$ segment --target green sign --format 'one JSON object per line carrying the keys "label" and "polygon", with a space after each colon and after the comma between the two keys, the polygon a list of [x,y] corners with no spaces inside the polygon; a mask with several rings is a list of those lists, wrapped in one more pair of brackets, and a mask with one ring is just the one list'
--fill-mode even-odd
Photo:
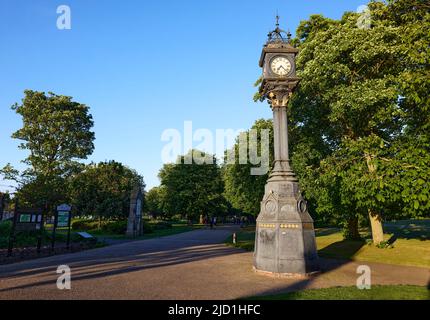
{"label": "green sign", "polygon": [[20,214],[20,217],[19,222],[22,223],[30,223],[31,221],[31,216],[33,215],[29,214]]}
{"label": "green sign", "polygon": [[57,226],[60,227],[67,227],[69,224],[69,218],[70,212],[68,211],[58,211],[58,219]]}

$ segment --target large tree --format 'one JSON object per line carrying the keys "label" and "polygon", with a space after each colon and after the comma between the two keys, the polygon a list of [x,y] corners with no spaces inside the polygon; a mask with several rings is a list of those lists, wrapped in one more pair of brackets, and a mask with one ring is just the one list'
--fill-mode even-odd
{"label": "large tree", "polygon": [[197,220],[200,215],[215,215],[224,214],[226,210],[226,202],[223,196],[223,183],[220,169],[214,156],[197,150],[190,150],[188,154],[178,157],[178,162],[164,165],[159,174],[161,185],[165,191],[165,196],[163,200],[163,208],[169,215],[180,214],[191,220]]}
{"label": "large tree", "polygon": [[[248,156],[251,143],[247,143],[245,150],[247,156],[246,163],[242,164],[239,161],[240,140],[238,136],[235,144],[230,152],[234,152],[235,158],[235,163],[228,163],[223,166],[223,176],[225,184],[225,196],[235,210],[252,215],[257,216],[260,210],[260,203],[264,194],[264,189],[273,161],[273,125],[272,120],[258,119],[250,129],[257,131],[257,144],[253,146],[257,152],[261,155],[262,148],[261,144],[262,130],[268,130],[269,148],[264,151],[269,153],[269,171],[262,175],[251,175],[251,169],[259,165],[252,164]],[[249,137],[249,129],[245,134]],[[246,142],[251,141],[247,139]]]}
{"label": "large tree", "polygon": [[[377,244],[383,241],[382,220],[403,213],[413,217],[429,213],[429,205],[429,106],[428,94],[429,82],[429,33],[429,5],[424,1],[398,0],[385,3],[373,2],[369,4],[372,24],[367,28],[361,28],[357,23],[360,14],[346,13],[339,22],[316,15],[299,25],[296,42],[301,50],[298,60],[298,68],[301,84],[290,105],[290,118],[293,135],[293,164],[307,193],[318,202],[319,209],[339,213],[346,220],[357,222],[357,216],[368,215],[372,230],[373,240]],[[317,154],[308,152],[317,149]]]}
{"label": "large tree", "polygon": [[87,158],[93,151],[94,132],[92,132],[93,122],[88,106],[73,101],[71,97],[41,92],[26,90],[21,104],[16,104],[11,108],[22,117],[22,128],[13,133],[12,137],[22,141],[18,148],[30,151],[28,156],[23,162],[29,166],[24,172],[20,173],[9,164],[0,171],[8,178],[19,182],[20,186],[18,194],[19,198],[30,205],[37,205],[41,206],[47,203],[54,204],[60,201],[64,201],[66,197],[66,179],[81,168],[78,160]]}
{"label": "large tree", "polygon": [[154,187],[146,193],[145,198],[145,209],[146,213],[150,215],[154,218],[162,217],[165,218],[168,216],[164,208],[165,199],[166,195],[166,188],[161,186],[162,187]]}
{"label": "large tree", "polygon": [[76,215],[91,216],[101,219],[123,219],[127,217],[129,213],[130,203],[130,198],[132,191],[136,186],[140,186],[143,191],[145,185],[142,177],[135,170],[131,169],[116,161],[109,161],[96,164],[87,165],[83,171],[75,175],[70,182],[69,194],[74,211]]}

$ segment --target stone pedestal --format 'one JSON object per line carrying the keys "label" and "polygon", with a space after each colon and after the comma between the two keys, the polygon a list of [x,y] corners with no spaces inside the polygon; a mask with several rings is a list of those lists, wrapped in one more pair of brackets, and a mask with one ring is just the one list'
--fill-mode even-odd
{"label": "stone pedestal", "polygon": [[289,165],[288,148],[288,137],[286,107],[286,100],[281,103],[272,105],[274,116],[274,137],[275,159],[274,168],[265,187],[265,193],[261,205],[261,209],[257,221],[254,260],[254,270],[281,276],[303,277],[319,271],[319,267],[313,222],[308,212],[307,205],[300,192],[298,182]]}
{"label": "stone pedestal", "polygon": [[131,237],[137,237],[143,235],[143,230],[142,211],[143,195],[140,186],[134,188],[131,195],[130,200],[130,208],[126,232],[126,236]]}

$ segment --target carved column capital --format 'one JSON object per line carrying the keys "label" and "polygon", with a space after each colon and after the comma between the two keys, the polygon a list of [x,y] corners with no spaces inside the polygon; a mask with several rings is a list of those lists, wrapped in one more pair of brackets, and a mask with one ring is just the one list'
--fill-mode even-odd
{"label": "carved column capital", "polygon": [[268,98],[269,101],[272,108],[274,108],[287,107],[289,100],[292,95],[292,92],[280,91],[273,91],[269,93]]}
{"label": "carved column capital", "polygon": [[262,95],[266,97],[272,107],[273,108],[282,107],[286,107],[290,99],[295,88],[297,87],[299,81],[298,77],[293,79],[283,80],[265,80],[262,85],[260,91]]}

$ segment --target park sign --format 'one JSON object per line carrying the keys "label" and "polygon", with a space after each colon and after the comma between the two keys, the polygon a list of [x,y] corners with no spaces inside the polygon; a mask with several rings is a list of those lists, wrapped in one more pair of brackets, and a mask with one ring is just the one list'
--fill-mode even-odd
{"label": "park sign", "polygon": [[67,204],[64,204],[57,206],[57,211],[65,211],[70,212],[71,210],[71,206]]}
{"label": "park sign", "polygon": [[55,249],[56,231],[57,227],[67,227],[67,237],[66,248],[68,249],[70,245],[71,222],[71,211],[72,209],[70,205],[66,204],[62,204],[58,206],[57,207],[52,233],[51,248],[52,251],[56,250]]}
{"label": "park sign", "polygon": [[18,231],[34,231],[39,230],[41,229],[42,221],[42,210],[38,209],[19,209],[17,213],[17,216],[15,230]]}
{"label": "park sign", "polygon": [[69,218],[69,212],[63,211],[58,211],[58,219],[57,226],[60,227],[66,227],[68,226]]}
{"label": "park sign", "polygon": [[57,206],[57,215],[58,213],[57,221],[57,227],[68,227],[69,225],[71,209],[71,206],[70,206],[66,204],[61,204],[63,205]]}
{"label": "park sign", "polygon": [[13,218],[13,222],[9,237],[9,241],[8,246],[7,255],[9,258],[12,254],[13,249],[16,238],[16,232],[35,231],[37,232],[37,253],[39,254],[41,251],[42,241],[42,237],[44,225],[44,213],[42,209],[38,208],[19,208],[18,200],[16,197],[15,202],[15,206]]}

